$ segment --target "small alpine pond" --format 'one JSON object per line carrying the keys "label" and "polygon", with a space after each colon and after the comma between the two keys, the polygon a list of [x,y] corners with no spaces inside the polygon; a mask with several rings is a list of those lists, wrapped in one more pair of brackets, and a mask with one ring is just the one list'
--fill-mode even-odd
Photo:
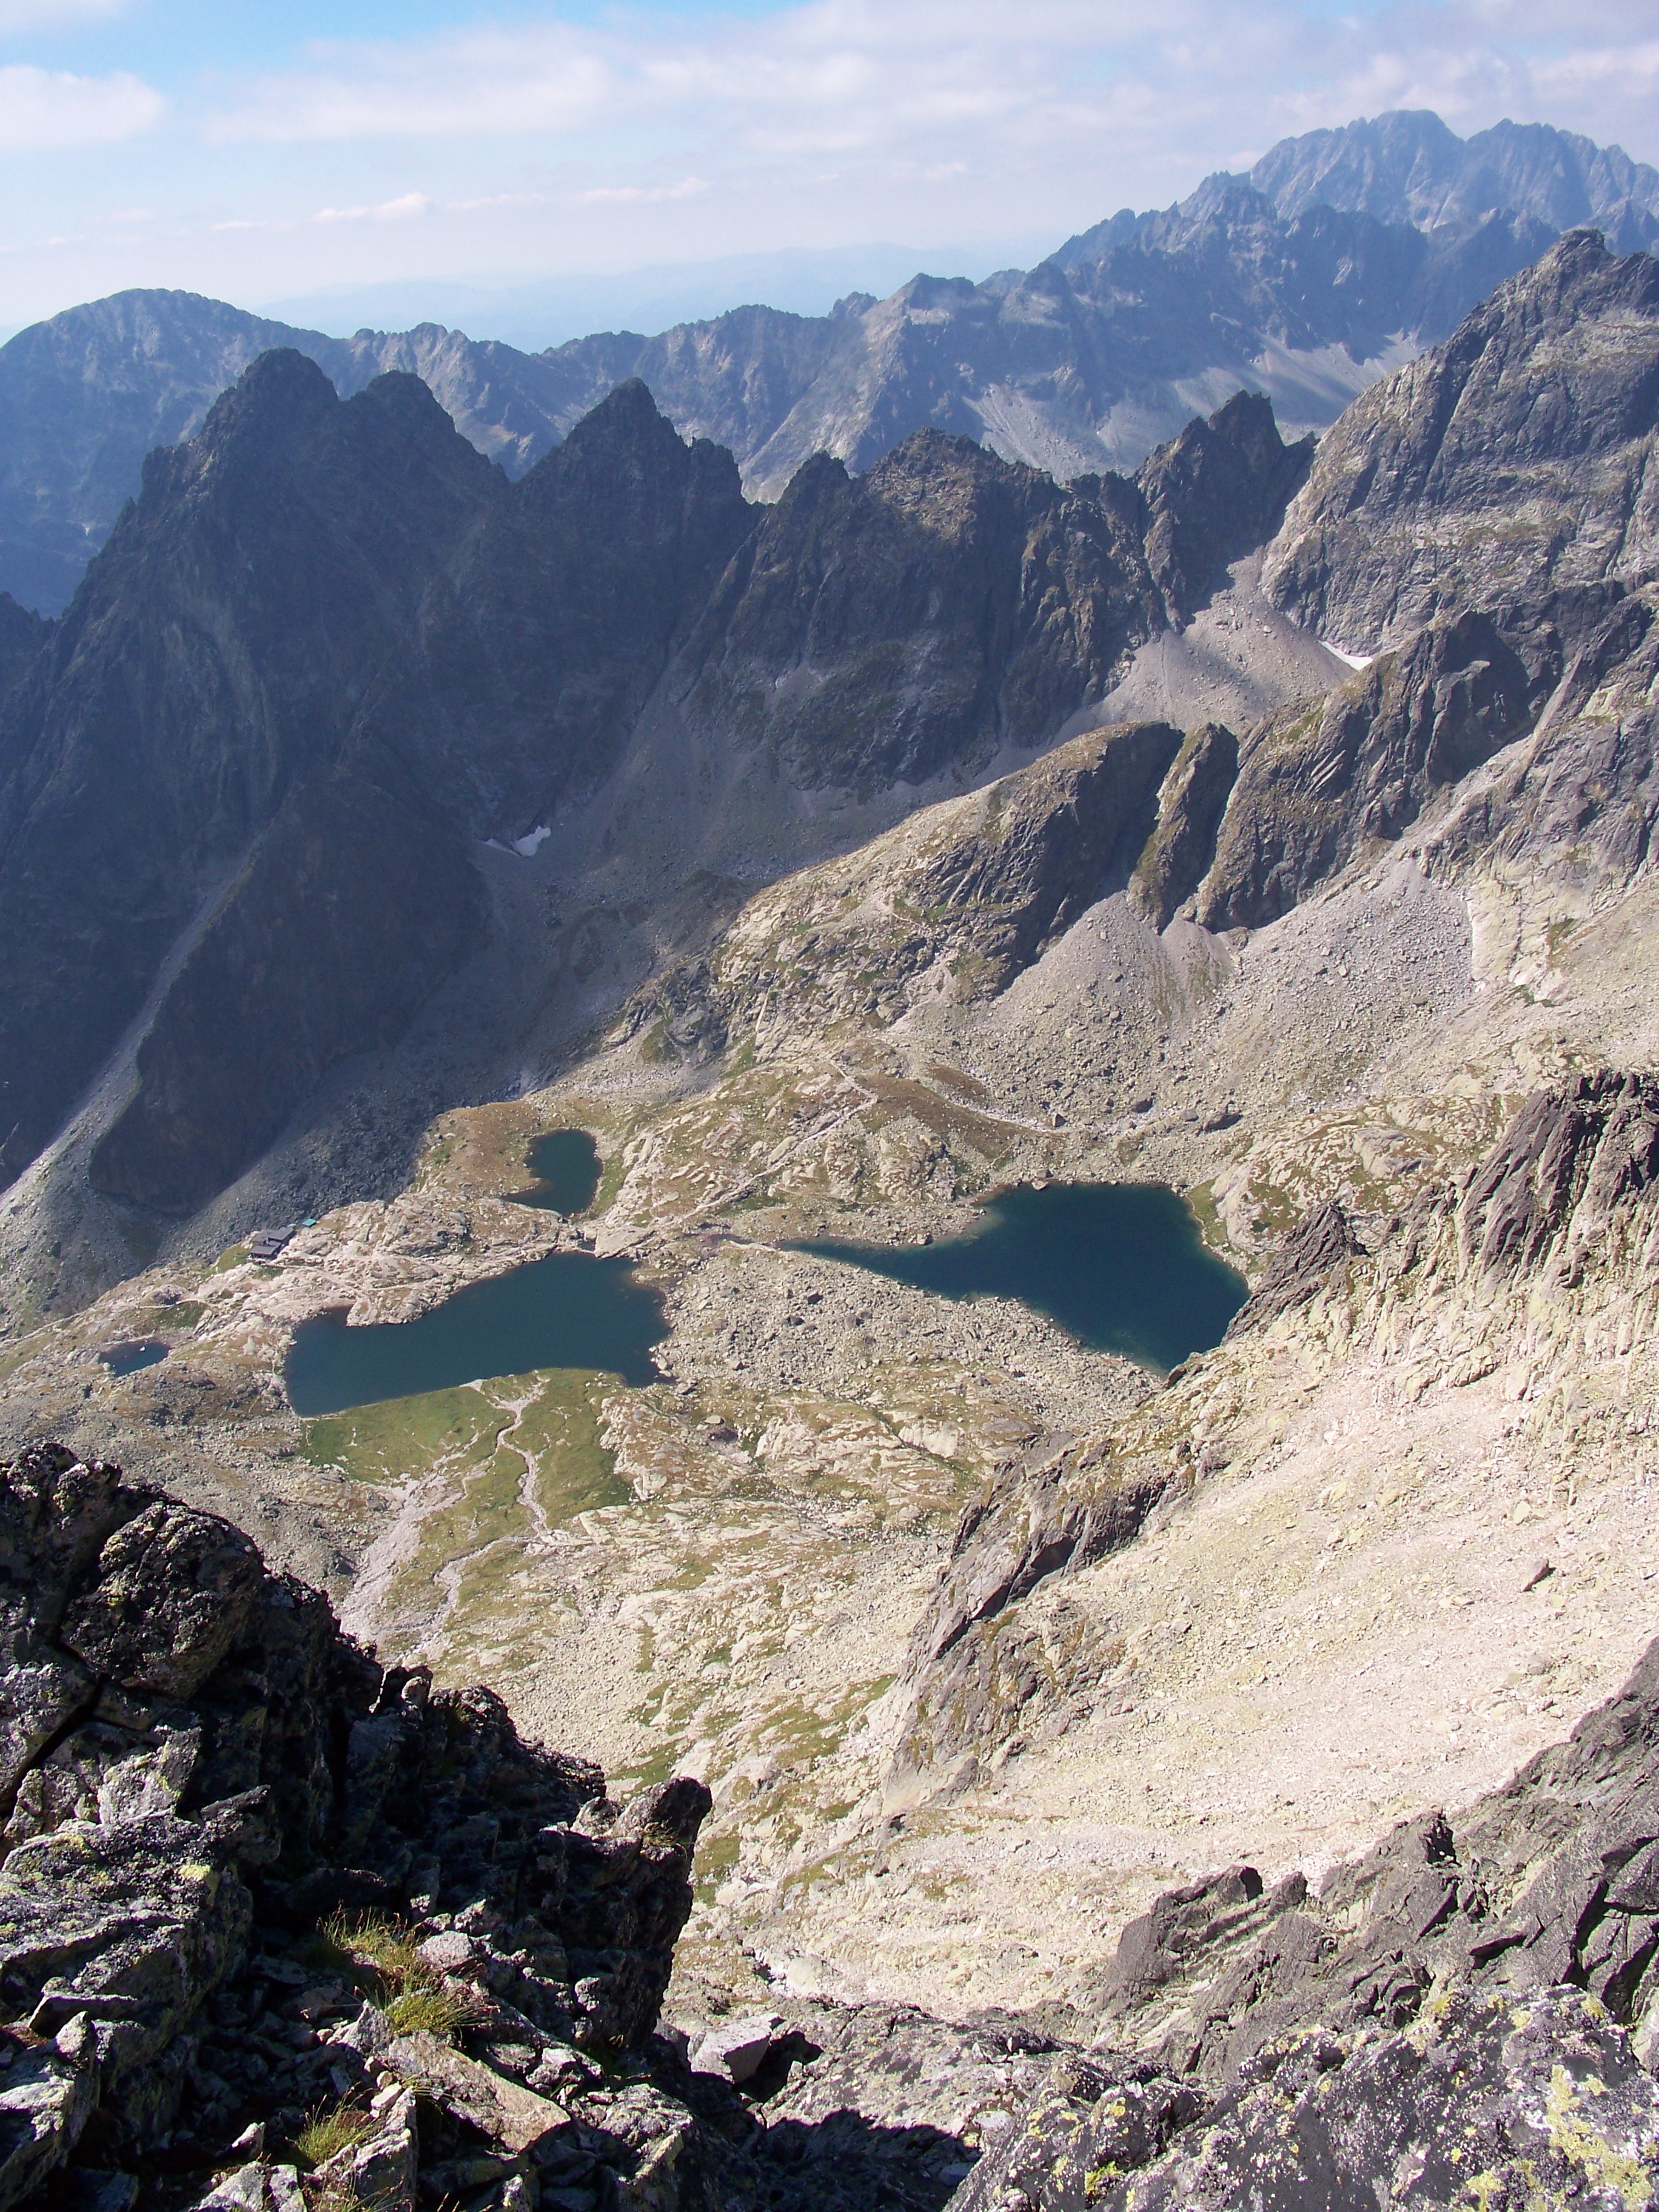
{"label": "small alpine pond", "polygon": [[561,1129],[536,1139],[528,1147],[525,1166],[535,1180],[531,1188],[508,1194],[518,1203],[567,1215],[582,1214],[592,1204],[599,1183],[602,1164],[594,1139],[584,1129]]}
{"label": "small alpine pond", "polygon": [[170,1347],[160,1340],[144,1339],[126,1340],[105,1346],[96,1355],[114,1379],[121,1379],[161,1362],[167,1357]]}
{"label": "small alpine pond", "polygon": [[605,1370],[638,1388],[658,1379],[649,1351],[668,1334],[659,1293],[635,1279],[630,1261],[584,1254],[556,1253],[487,1280],[471,1285],[431,1311],[408,1322],[349,1327],[339,1312],[317,1316],[298,1328],[285,1367],[285,1382],[290,1403],[301,1417],[333,1413],[377,1401],[459,1386],[469,1382],[554,1368]]}
{"label": "small alpine pond", "polygon": [[794,1247],[955,1299],[992,1294],[1012,1298],[1048,1316],[1085,1346],[1121,1355],[1162,1374],[1191,1354],[1214,1347],[1248,1294],[1247,1282],[1206,1246],[1196,1217],[1177,1192],[1164,1185],[1056,1183],[1009,1188],[985,1202],[981,1223],[963,1237],[925,1246],[890,1247],[815,1239]]}

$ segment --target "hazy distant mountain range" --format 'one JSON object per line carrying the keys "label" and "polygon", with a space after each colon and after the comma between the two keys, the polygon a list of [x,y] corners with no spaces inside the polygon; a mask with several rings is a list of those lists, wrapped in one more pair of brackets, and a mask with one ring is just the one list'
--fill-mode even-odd
{"label": "hazy distant mountain range", "polygon": [[45,612],[64,606],[138,481],[144,453],[193,433],[213,401],[262,350],[287,345],[310,356],[347,397],[389,368],[419,374],[476,447],[517,477],[620,381],[638,375],[684,435],[708,435],[734,453],[750,495],[774,498],[811,452],[825,450],[860,471],[921,426],[957,432],[1063,478],[1138,464],[1154,446],[1241,387],[1267,392],[1288,429],[1324,427],[1375,377],[1446,335],[1475,303],[1572,224],[1599,223],[1616,252],[1650,247],[1659,234],[1659,172],[1549,126],[1504,124],[1464,142],[1432,113],[1398,113],[1280,143],[1245,177],[1217,175],[1166,212],[1118,215],[1069,240],[1038,267],[973,282],[917,275],[884,301],[854,293],[822,317],[750,305],[651,336],[601,332],[534,355],[434,326],[336,339],[183,293],[134,291],[69,311],[16,335],[0,352],[0,588]]}

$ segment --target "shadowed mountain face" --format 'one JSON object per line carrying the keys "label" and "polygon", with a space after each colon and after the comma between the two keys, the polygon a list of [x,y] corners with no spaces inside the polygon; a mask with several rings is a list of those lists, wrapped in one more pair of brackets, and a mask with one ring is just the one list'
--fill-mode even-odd
{"label": "shadowed mountain face", "polygon": [[1106,689],[1127,651],[1184,611],[1240,546],[1252,544],[1298,483],[1308,457],[1281,444],[1264,402],[1238,402],[1149,461],[1143,483],[1093,478],[1068,490],[966,442],[924,433],[858,482],[820,459],[769,514],[745,503],[730,453],[680,440],[638,381],[624,384],[515,485],[459,434],[421,380],[394,373],[343,402],[314,363],[285,350],[258,359],[189,445],[161,451],[67,614],[54,625],[0,605],[0,1055],[8,1176],[45,1143],[142,1011],[131,1097],[109,1121],[90,1163],[96,1188],[163,1212],[193,1210],[256,1158],[334,1061],[388,1044],[491,931],[477,843],[518,840],[611,777],[652,705],[688,717],[717,750],[771,758],[794,787],[874,792],[985,760],[1000,744],[1037,745]]}
{"label": "shadowed mountain face", "polygon": [[[620,392],[528,481],[513,488],[455,431],[422,382],[394,374],[343,403],[315,366],[288,352],[264,356],[216,407],[197,442],[153,456],[141,500],[124,518],[67,616],[14,665],[0,730],[5,973],[0,989],[9,1167],[28,1158],[145,1001],[170,951],[175,966],[138,1055],[138,1093],[106,1139],[93,1172],[106,1188],[166,1207],[197,1204],[272,1136],[319,1073],[343,1052],[389,1039],[482,935],[485,902],[467,842],[503,823],[504,806],[546,804],[604,762],[749,525],[730,457],[682,444],[636,386]],[[65,881],[99,889],[66,902]]]}
{"label": "shadowed mountain face", "polygon": [[348,341],[295,329],[191,294],[137,289],[68,311],[19,333],[0,350],[0,587],[25,605],[54,613],[69,602],[90,556],[104,541],[126,500],[137,493],[143,455],[197,431],[213,403],[262,352],[292,347],[317,362],[346,398],[382,373],[400,369],[422,377],[470,442],[516,477],[565,432],[584,407],[569,405],[568,380],[542,358],[428,325],[399,335],[362,331]]}
{"label": "shadowed mountain face", "polygon": [[58,611],[138,483],[143,453],[193,434],[217,395],[263,350],[289,346],[316,361],[346,398],[393,369],[420,376],[470,441],[516,478],[619,383],[639,376],[683,435],[711,437],[734,453],[750,494],[775,499],[812,453],[824,450],[860,472],[921,427],[966,435],[1058,477],[1138,465],[1152,447],[1242,387],[1266,392],[1287,425],[1322,428],[1379,373],[1449,333],[1474,305],[1571,225],[1597,222],[1623,252],[1659,237],[1659,175],[1620,153],[1545,126],[1504,125],[1465,143],[1431,114],[1397,114],[1280,143],[1247,177],[1217,175],[1168,211],[1119,215],[1078,235],[1031,272],[1004,271],[981,283],[920,274],[884,301],[852,294],[829,316],[806,317],[753,304],[653,336],[606,331],[533,355],[433,325],[337,339],[179,292],[132,291],[71,310],[21,333],[0,351],[0,586],[27,605]]}
{"label": "shadowed mountain face", "polygon": [[[1575,233],[1470,316],[1449,341],[1362,398],[1320,448],[1282,441],[1266,399],[1243,393],[1151,454],[1136,475],[1054,478],[934,429],[914,433],[859,477],[821,454],[769,509],[747,503],[730,453],[681,439],[637,380],[622,386],[515,484],[476,453],[415,376],[391,374],[343,402],[318,367],[289,350],[256,362],[191,444],[161,452],[67,614],[53,625],[0,604],[0,1165],[15,1176],[101,1080],[94,1187],[161,1212],[191,1212],[258,1158],[337,1060],[393,1044],[475,952],[519,939],[478,872],[481,840],[511,847],[590,806],[601,838],[657,805],[656,858],[626,895],[645,915],[687,878],[726,787],[745,778],[740,865],[775,872],[847,836],[789,846],[781,824],[873,804],[890,823],[930,780],[980,775],[1000,750],[1043,747],[1108,696],[1136,647],[1192,623],[1230,562],[1265,545],[1264,586],[1296,622],[1384,656],[1339,693],[1237,730],[1170,735],[1135,895],[1144,911],[1251,929],[1287,911],[1370,840],[1394,838],[1470,770],[1526,732],[1567,672],[1621,661],[1620,596],[1653,572],[1654,263]],[[1545,749],[1559,785],[1590,738],[1558,717]],[[1636,755],[1593,769],[1596,791],[1646,788]],[[577,957],[532,980],[544,999],[586,988]]]}

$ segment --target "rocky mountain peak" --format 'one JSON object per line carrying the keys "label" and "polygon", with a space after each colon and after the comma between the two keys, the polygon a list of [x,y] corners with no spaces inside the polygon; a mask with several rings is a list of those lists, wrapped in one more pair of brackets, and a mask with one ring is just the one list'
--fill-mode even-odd
{"label": "rocky mountain peak", "polygon": [[658,407],[647,385],[636,376],[619,385],[526,475],[519,495],[520,505],[542,532],[577,529],[598,544],[612,533],[631,539],[678,538],[689,529],[695,539],[711,538],[710,557],[720,566],[751,524],[737,466],[730,453],[706,440],[685,441]]}
{"label": "rocky mountain peak", "polygon": [[1558,230],[1589,222],[1610,224],[1623,250],[1650,242],[1659,230],[1659,171],[1632,160],[1618,146],[1601,148],[1583,136],[1543,125],[1504,121],[1463,141],[1431,111],[1397,111],[1280,142],[1255,164],[1250,179],[1290,218],[1318,204],[1433,228],[1507,210]]}
{"label": "rocky mountain peak", "polygon": [[1534,265],[1503,283],[1443,344],[1370,388],[1328,436],[1263,567],[1264,588],[1294,618],[1354,651],[1374,651],[1445,609],[1474,605],[1539,612],[1562,591],[1632,580],[1650,572],[1659,520],[1640,488],[1648,481],[1656,434],[1653,390],[1659,377],[1659,264],[1645,252],[1615,258],[1595,231],[1578,230],[1563,236]]}
{"label": "rocky mountain peak", "polygon": [[1260,393],[1239,392],[1206,422],[1198,418],[1145,462],[1135,477],[1149,511],[1146,557],[1176,627],[1188,621],[1228,563],[1271,537],[1288,501],[1299,486],[1313,459],[1312,437],[1287,447],[1279,434],[1271,404]]}

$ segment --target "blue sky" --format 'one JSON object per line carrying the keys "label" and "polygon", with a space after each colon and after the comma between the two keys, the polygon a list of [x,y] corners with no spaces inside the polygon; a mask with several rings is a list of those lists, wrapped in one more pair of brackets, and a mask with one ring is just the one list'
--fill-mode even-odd
{"label": "blue sky", "polygon": [[1556,122],[1659,161],[1659,0],[1400,0],[1340,6],[1333,0],[750,0],[726,6],[465,4],[465,0],[295,0],[282,8],[193,0],[0,0],[0,327],[130,284],[175,284],[256,306],[303,292],[450,278],[487,289],[554,276],[887,240],[925,248],[973,240],[981,258],[1083,228],[1121,205],[1165,205],[1214,167],[1243,166],[1278,137],[1398,106],[1432,106],[1464,132],[1507,115]]}

